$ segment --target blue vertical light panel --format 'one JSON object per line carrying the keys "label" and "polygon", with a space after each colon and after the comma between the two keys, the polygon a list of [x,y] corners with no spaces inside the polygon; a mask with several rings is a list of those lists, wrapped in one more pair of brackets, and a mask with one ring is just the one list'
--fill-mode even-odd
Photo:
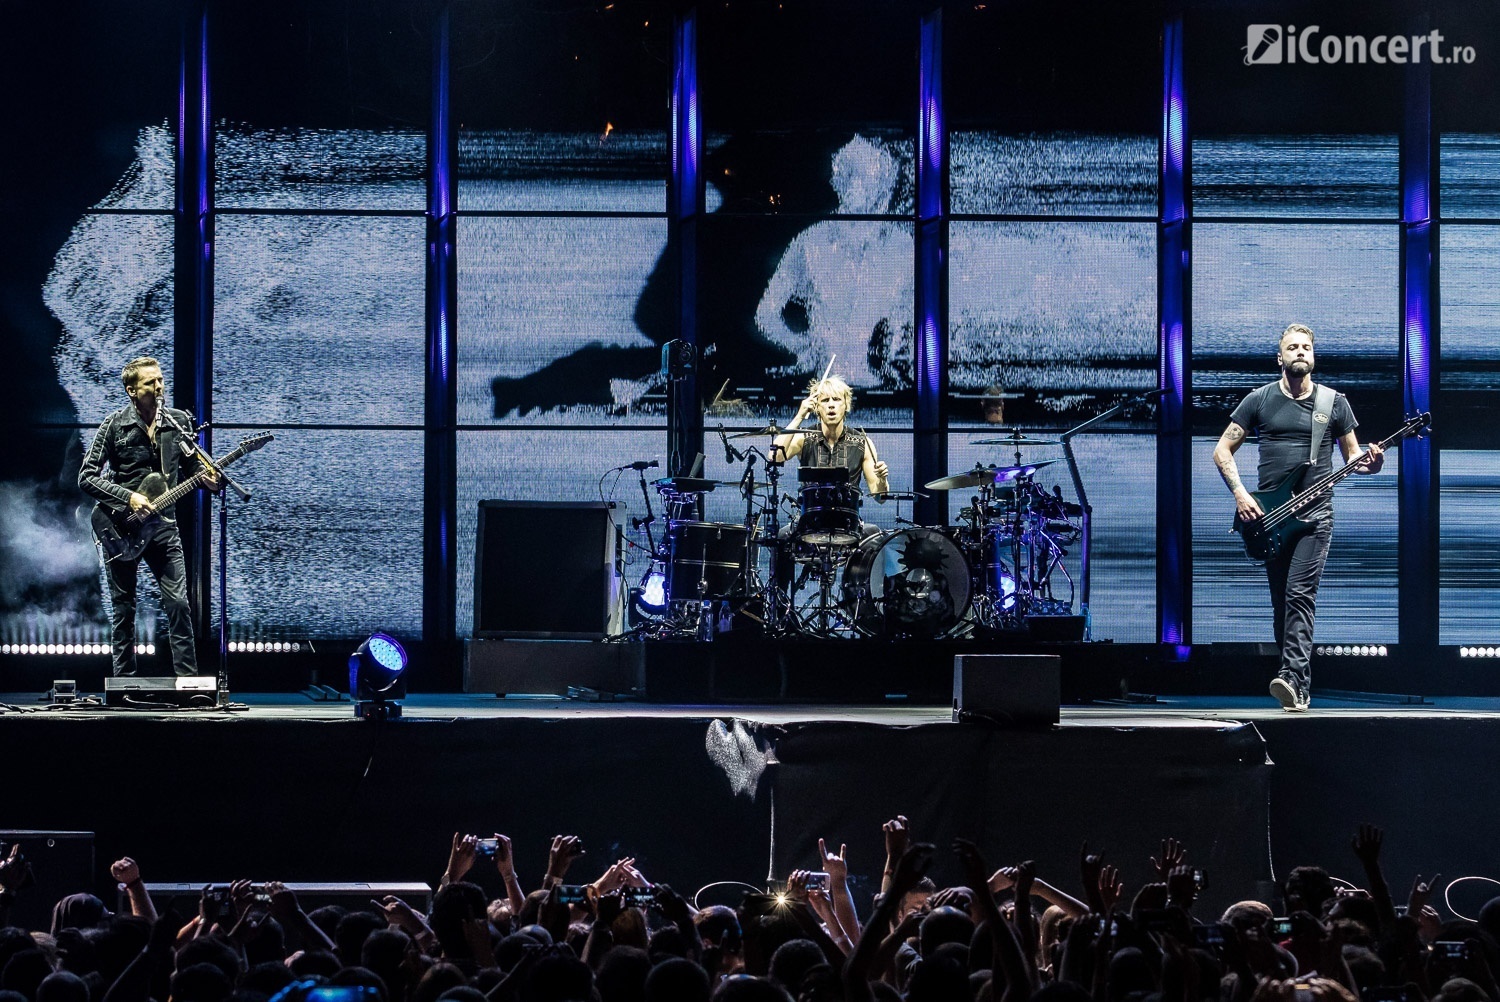
{"label": "blue vertical light panel", "polygon": [[1158,639],[1161,644],[1180,646],[1191,644],[1191,425],[1189,417],[1191,386],[1189,359],[1191,348],[1191,162],[1184,74],[1182,16],[1180,12],[1167,15],[1162,34],[1163,86],[1162,124],[1159,146],[1159,207],[1157,227],[1158,264],[1159,388],[1165,390],[1158,414],[1157,478],[1157,557]]}
{"label": "blue vertical light panel", "polygon": [[[457,391],[453,365],[456,354],[456,320],[457,314],[455,185],[456,138],[452,128],[450,98],[450,46],[451,12],[445,3],[436,12],[433,24],[432,71],[427,150],[426,261],[426,352],[424,463],[424,558],[423,631],[427,649],[433,655],[448,651],[456,641],[456,568],[454,534],[457,521],[456,419]],[[457,658],[430,657],[432,665],[457,664]],[[456,670],[437,683],[458,684]]]}
{"label": "blue vertical light panel", "polygon": [[[670,111],[670,174],[668,188],[669,250],[676,267],[678,312],[677,336],[697,350],[699,344],[697,302],[697,247],[699,223],[704,211],[704,185],[700,170],[702,155],[701,121],[698,104],[697,31],[699,18],[695,7],[679,14],[674,25],[673,76]],[[685,474],[703,443],[703,420],[696,368],[685,378],[672,383],[669,389],[668,430],[668,474]]]}
{"label": "blue vertical light panel", "polygon": [[[949,143],[943,115],[943,11],[938,7],[921,18],[919,53],[919,116],[917,132],[914,262],[914,313],[917,329],[915,344],[915,420],[913,450],[914,483],[921,484],[945,476],[947,464],[948,354],[948,303]],[[947,496],[941,493],[919,499],[915,506],[915,520],[926,525],[945,524],[948,518]]]}
{"label": "blue vertical light panel", "polygon": [[[175,403],[192,411],[199,422],[212,421],[213,319],[213,202],[212,179],[213,131],[210,112],[208,10],[204,0],[191,0],[183,5],[180,25],[179,88],[176,128],[176,168],[174,210],[174,358],[173,391]],[[195,635],[202,640],[210,636],[212,561],[210,503],[206,494],[194,491],[179,507],[190,602],[195,614]],[[203,444],[212,449],[211,436]]]}
{"label": "blue vertical light panel", "polygon": [[[1425,61],[1406,65],[1404,114],[1400,148],[1400,177],[1402,208],[1400,251],[1401,344],[1403,405],[1407,414],[1437,410],[1434,391],[1437,384],[1432,364],[1438,353],[1438,137],[1432,121],[1430,65]],[[1411,660],[1411,653],[1434,653],[1439,639],[1439,453],[1428,438],[1409,438],[1400,445],[1398,576],[1400,617],[1398,637],[1412,665],[1428,659]],[[1412,29],[1427,31],[1426,16],[1421,14]]]}

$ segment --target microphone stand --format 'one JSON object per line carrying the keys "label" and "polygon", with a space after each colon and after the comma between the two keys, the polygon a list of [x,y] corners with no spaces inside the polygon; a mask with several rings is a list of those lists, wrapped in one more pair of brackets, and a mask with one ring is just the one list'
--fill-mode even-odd
{"label": "microphone stand", "polygon": [[179,447],[185,456],[194,456],[200,465],[212,472],[220,482],[218,516],[217,570],[220,604],[218,620],[218,659],[216,677],[216,706],[221,709],[230,709],[227,661],[227,529],[228,499],[224,487],[229,487],[244,501],[250,501],[251,492],[233,479],[215,462],[210,454],[198,445],[196,435],[208,427],[206,423],[192,433],[180,426],[167,408],[163,408],[162,413],[179,433]]}

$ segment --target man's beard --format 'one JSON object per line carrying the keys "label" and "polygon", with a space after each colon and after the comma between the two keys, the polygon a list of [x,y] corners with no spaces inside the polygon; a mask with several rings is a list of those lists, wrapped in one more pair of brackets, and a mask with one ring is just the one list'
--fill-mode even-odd
{"label": "man's beard", "polygon": [[1284,367],[1287,374],[1300,377],[1305,376],[1311,373],[1313,369],[1312,364],[1304,361],[1294,361]]}

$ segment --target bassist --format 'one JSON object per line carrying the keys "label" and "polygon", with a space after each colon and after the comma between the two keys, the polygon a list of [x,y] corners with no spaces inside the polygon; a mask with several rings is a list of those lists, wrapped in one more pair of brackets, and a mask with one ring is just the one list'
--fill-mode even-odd
{"label": "bassist", "polygon": [[[137,490],[149,474],[159,473],[170,488],[199,467],[195,456],[183,456],[177,426],[189,432],[195,427],[191,413],[174,409],[165,414],[163,373],[156,358],[140,357],[127,363],[120,374],[131,403],[108,416],[101,424],[80,468],[79,488],[102,503],[133,511],[154,511],[150,498]],[[188,596],[183,550],[173,511],[163,511],[139,560],[114,559],[104,564],[111,601],[113,676],[136,675],[135,628],[138,563],[143,559],[156,577],[167,622],[174,673],[179,676],[197,675],[192,618]]]}
{"label": "bassist", "polygon": [[[1281,379],[1255,389],[1235,409],[1214,450],[1214,461],[1235,498],[1239,520],[1251,523],[1265,514],[1241,480],[1234,456],[1248,433],[1257,432],[1259,442],[1258,491],[1275,487],[1308,464],[1315,438],[1320,440],[1314,464],[1302,480],[1308,484],[1332,472],[1332,442],[1337,439],[1346,464],[1365,454],[1353,431],[1359,425],[1345,396],[1325,389],[1321,395],[1310,377],[1315,364],[1313,331],[1302,324],[1292,324],[1281,334],[1277,356]],[[1306,711],[1310,702],[1310,662],[1317,591],[1333,532],[1332,493],[1300,517],[1313,522],[1317,528],[1298,537],[1294,545],[1266,562],[1276,640],[1280,649],[1280,668],[1269,689],[1287,711]],[[1358,473],[1377,473],[1384,463],[1381,447],[1372,444]]]}

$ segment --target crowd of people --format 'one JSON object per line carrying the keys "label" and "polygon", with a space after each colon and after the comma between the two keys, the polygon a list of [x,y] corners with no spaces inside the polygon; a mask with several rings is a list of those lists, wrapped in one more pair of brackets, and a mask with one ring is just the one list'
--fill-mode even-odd
{"label": "crowd of people", "polygon": [[[1487,903],[1475,921],[1444,919],[1430,902],[1437,879],[1415,878],[1404,906],[1396,903],[1381,870],[1382,831],[1363,825],[1351,841],[1366,887],[1348,888],[1315,865],[1290,870],[1277,901],[1242,900],[1219,915],[1199,915],[1204,876],[1178,842],[1165,839],[1150,863],[1156,879],[1129,893],[1118,868],[1084,845],[1079,856],[1078,897],[1043,879],[1030,861],[991,870],[976,843],[958,839],[951,848],[966,875],[965,885],[938,888],[926,875],[940,849],[914,839],[905,816],[884,825],[886,858],[879,892],[863,911],[852,893],[846,854],[819,843],[820,869],[791,872],[783,889],[746,895],[739,906],[696,906],[666,884],[649,882],[631,858],[616,860],[590,884],[567,884],[585,853],[578,837],[554,837],[541,886],[527,894],[519,879],[509,838],[457,834],[429,910],[389,896],[360,908],[326,906],[307,911],[285,884],[243,881],[204,888],[192,916],[157,909],[135,860],[123,858],[110,867],[130,913],[112,914],[98,897],[80,892],[55,903],[50,929],[29,931],[9,925],[10,910],[32,883],[28,862],[13,848],[0,867],[0,1002],[708,1002],[887,1002],[979,1002],[1500,1002],[1500,897]],[[504,888],[493,900],[474,879]]]}

